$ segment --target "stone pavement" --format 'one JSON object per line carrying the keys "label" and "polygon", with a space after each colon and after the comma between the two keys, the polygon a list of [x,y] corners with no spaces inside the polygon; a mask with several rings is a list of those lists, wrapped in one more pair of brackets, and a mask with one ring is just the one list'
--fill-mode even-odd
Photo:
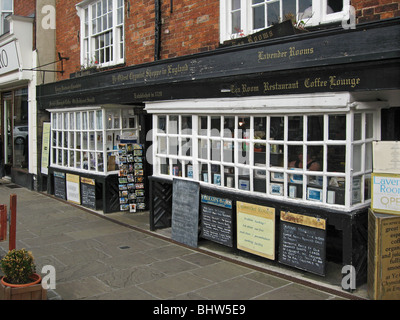
{"label": "stone pavement", "polygon": [[[0,183],[0,204],[5,204],[9,208],[10,194],[17,194],[17,248],[25,248],[33,252],[39,274],[43,265],[53,265],[56,271],[56,290],[48,290],[48,299],[77,300],[208,300],[277,300],[311,300],[356,299],[360,297],[345,292],[297,281],[292,277],[280,276],[249,264],[227,258],[214,251],[205,249],[192,249],[173,242],[162,234],[150,232],[148,228],[148,214],[137,214],[130,224],[122,214],[102,215],[42,193],[28,190],[3,179]],[[1,256],[8,251],[8,241],[2,241],[0,245]]]}

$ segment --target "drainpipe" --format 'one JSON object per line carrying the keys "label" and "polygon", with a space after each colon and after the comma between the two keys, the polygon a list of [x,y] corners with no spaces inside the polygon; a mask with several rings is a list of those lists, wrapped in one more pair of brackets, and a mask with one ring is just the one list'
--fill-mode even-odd
{"label": "drainpipe", "polygon": [[160,59],[160,55],[161,37],[161,5],[160,0],[155,0],[155,45],[154,60],[156,61]]}

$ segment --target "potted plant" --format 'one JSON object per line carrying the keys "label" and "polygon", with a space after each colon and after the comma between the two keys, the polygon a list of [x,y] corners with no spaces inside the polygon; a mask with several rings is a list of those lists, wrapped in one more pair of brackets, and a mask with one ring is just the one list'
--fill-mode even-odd
{"label": "potted plant", "polygon": [[15,249],[8,252],[1,261],[1,268],[4,274],[0,281],[2,289],[1,292],[3,300],[41,300],[46,299],[46,290],[43,289],[41,283],[41,276],[35,272],[36,268],[32,253],[24,249]]}

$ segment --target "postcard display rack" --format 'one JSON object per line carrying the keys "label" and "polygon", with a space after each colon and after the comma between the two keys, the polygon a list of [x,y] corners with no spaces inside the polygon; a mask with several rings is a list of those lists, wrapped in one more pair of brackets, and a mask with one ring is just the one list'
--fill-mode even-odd
{"label": "postcard display rack", "polygon": [[133,213],[145,210],[145,200],[144,177],[144,164],[143,145],[135,143],[121,143],[119,146],[119,171],[118,175],[119,185],[120,211],[128,211]]}

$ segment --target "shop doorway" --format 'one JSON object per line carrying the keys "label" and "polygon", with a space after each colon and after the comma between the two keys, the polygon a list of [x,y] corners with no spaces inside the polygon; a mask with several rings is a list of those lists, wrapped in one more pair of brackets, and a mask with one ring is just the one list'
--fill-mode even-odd
{"label": "shop doorway", "polygon": [[12,141],[12,93],[8,93],[3,95],[3,112],[4,116],[3,121],[3,133],[2,131],[3,138],[4,170],[4,175],[10,175],[11,171],[11,167],[13,162]]}
{"label": "shop doorway", "polygon": [[11,176],[11,167],[24,170],[28,170],[28,107],[27,90],[26,88],[3,94],[2,105],[3,112],[2,127],[2,135],[3,139],[2,154],[3,175]]}

